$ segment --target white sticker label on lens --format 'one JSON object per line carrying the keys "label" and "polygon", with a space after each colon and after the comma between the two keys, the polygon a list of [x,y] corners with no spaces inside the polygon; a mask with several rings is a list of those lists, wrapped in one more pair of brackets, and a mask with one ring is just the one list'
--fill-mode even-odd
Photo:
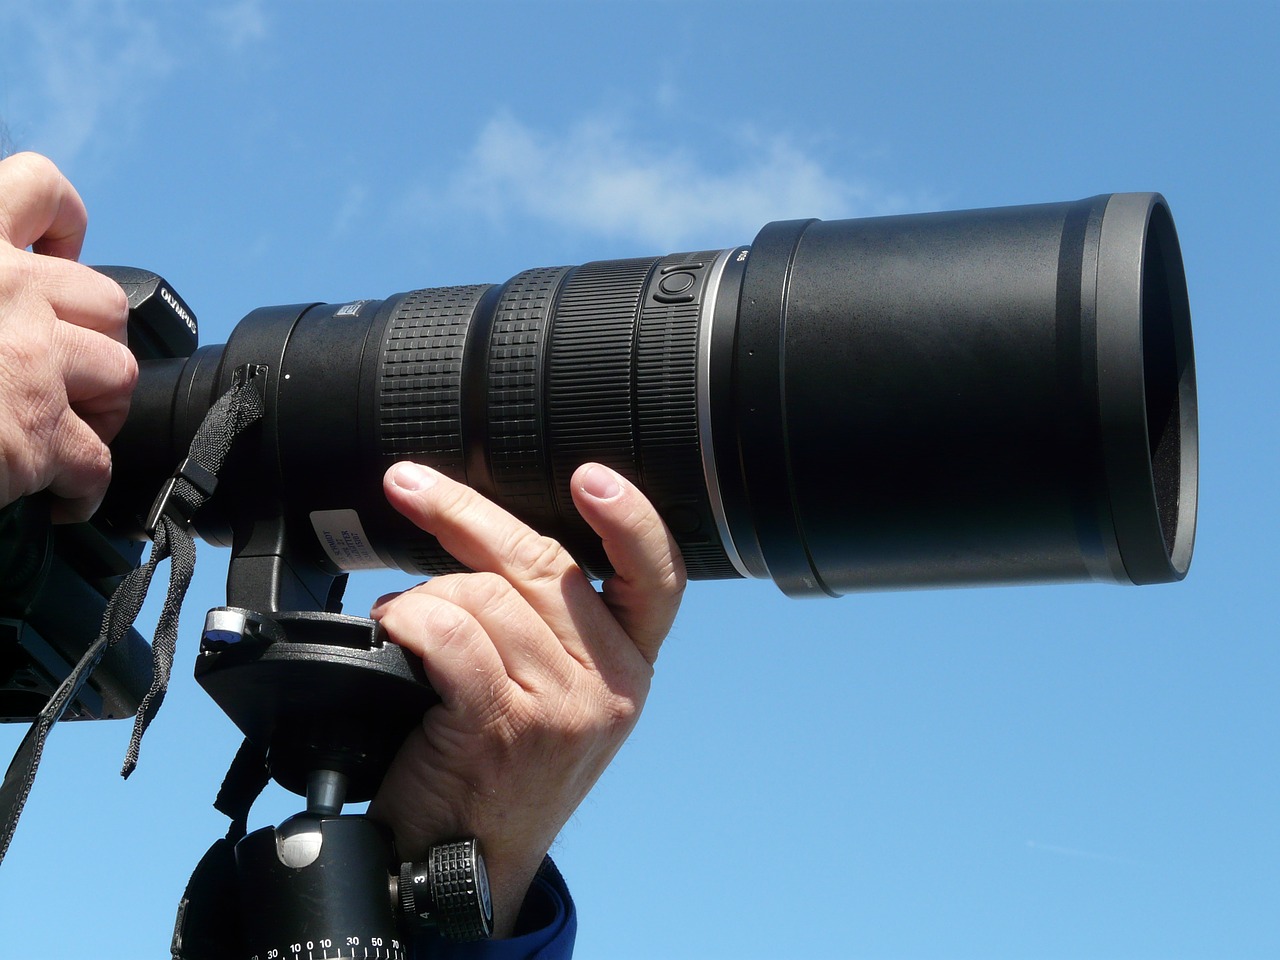
{"label": "white sticker label on lens", "polygon": [[370,300],[360,300],[350,302],[338,308],[335,312],[334,317],[359,316],[360,312],[364,305],[370,302]]}
{"label": "white sticker label on lens", "polygon": [[384,565],[372,548],[363,528],[357,511],[349,509],[310,512],[310,518],[317,537],[330,559],[343,571],[371,569],[382,569]]}

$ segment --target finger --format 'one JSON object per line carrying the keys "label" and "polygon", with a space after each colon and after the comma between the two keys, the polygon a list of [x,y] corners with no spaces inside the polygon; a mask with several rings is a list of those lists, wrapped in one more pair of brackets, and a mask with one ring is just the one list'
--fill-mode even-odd
{"label": "finger", "polygon": [[98,333],[68,324],[56,323],[53,343],[54,361],[61,374],[67,401],[72,411],[106,444],[113,440],[126,421],[138,372],[137,360],[125,346]]}
{"label": "finger", "polygon": [[50,304],[58,318],[68,323],[104,334],[121,343],[126,342],[127,324],[129,307],[126,294],[116,282],[90,268],[75,262],[44,256],[35,256],[30,285],[34,292]]}
{"label": "finger", "polygon": [[396,598],[407,592],[402,590],[382,595],[373,602],[370,616],[376,619],[376,613]]}
{"label": "finger", "polygon": [[567,610],[595,597],[595,591],[566,550],[553,539],[544,537],[472,489],[422,465],[404,461],[389,469],[384,479],[384,490],[392,505],[421,528],[436,537],[447,552],[472,570],[494,573],[508,580],[563,639],[573,626]]}
{"label": "finger", "polygon": [[128,400],[138,377],[138,366],[133,354],[122,344],[99,333],[68,324],[60,324],[55,327],[53,348],[56,362],[61,370],[68,400],[71,404],[100,402],[92,408],[99,412],[121,405],[127,410]]}
{"label": "finger", "polygon": [[461,711],[469,716],[482,716],[496,704],[505,704],[511,694],[512,683],[497,650],[479,622],[464,609],[446,600],[415,588],[374,610],[373,616],[398,644],[421,658],[429,681],[448,709]]}
{"label": "finger", "polygon": [[89,519],[99,506],[109,484],[111,473],[110,453],[105,443],[85,422],[68,410],[52,437],[51,463],[55,470],[47,487],[57,500],[53,508],[55,522],[77,522]]}
{"label": "finger", "polygon": [[569,656],[564,644],[518,591],[507,580],[491,573],[473,573],[437,577],[413,590],[436,597],[464,609],[475,618],[499,654],[508,676],[527,692],[535,692],[546,687],[565,688],[571,684],[579,664]]}
{"label": "finger", "polygon": [[75,189],[51,161],[34,153],[19,153],[0,161],[0,237],[19,249],[32,246],[40,253],[73,260],[79,256],[87,222],[85,206]]}
{"label": "finger", "polygon": [[603,584],[604,602],[650,664],[656,660],[661,643],[672,626],[686,582],[685,566],[675,541],[653,506],[634,485],[614,471],[600,464],[583,464],[574,474],[570,486],[579,513],[600,537],[615,574]]}

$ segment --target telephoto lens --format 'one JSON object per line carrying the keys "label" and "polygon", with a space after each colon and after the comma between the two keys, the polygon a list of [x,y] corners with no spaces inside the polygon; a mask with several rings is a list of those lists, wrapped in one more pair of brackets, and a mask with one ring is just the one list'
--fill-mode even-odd
{"label": "telephoto lens", "polygon": [[252,512],[280,511],[292,547],[328,573],[378,566],[430,574],[460,569],[435,541],[392,511],[381,493],[381,474],[395,460],[415,459],[467,483],[565,546],[594,577],[609,573],[599,542],[572,507],[569,477],[582,461],[603,461],[638,484],[656,505],[679,543],[692,578],[768,577],[791,595],[838,595],[852,590],[1064,581],[1152,583],[1182,579],[1191,559],[1195,523],[1198,448],[1194,364],[1186,283],[1173,218],[1158,194],[1114,194],[1065,203],[851,220],[771,222],[748,247],[526,270],[504,283],[423,289],[380,300],[260,308],[242,319],[225,345],[201,347],[189,357],[144,362],[131,416],[114,447],[116,471],[105,519],[135,532],[156,490],[181,459],[205,412],[246,364],[265,367],[266,416],[193,526],[206,540],[233,545]]}

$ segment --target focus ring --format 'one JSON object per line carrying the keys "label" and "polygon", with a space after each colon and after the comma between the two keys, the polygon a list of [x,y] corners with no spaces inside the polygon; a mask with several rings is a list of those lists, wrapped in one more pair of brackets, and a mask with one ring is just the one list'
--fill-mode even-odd
{"label": "focus ring", "polygon": [[[425,460],[450,477],[465,480],[460,399],[463,351],[474,310],[488,285],[477,285],[417,290],[405,295],[395,307],[384,338],[378,380],[377,452],[384,458]],[[431,538],[417,541],[407,555],[413,570],[431,575],[455,571],[459,564]]]}
{"label": "focus ring", "polygon": [[[694,577],[734,578],[739,575],[724,551],[707,495],[700,447],[697,389],[697,363],[700,323],[711,323],[711,316],[702,316],[708,305],[708,284],[720,251],[672,255],[663,260],[643,302],[636,341],[635,390],[637,449],[645,491],[677,538],[687,567]],[[690,278],[693,283],[670,285],[689,292],[684,302],[661,294],[667,277]]]}

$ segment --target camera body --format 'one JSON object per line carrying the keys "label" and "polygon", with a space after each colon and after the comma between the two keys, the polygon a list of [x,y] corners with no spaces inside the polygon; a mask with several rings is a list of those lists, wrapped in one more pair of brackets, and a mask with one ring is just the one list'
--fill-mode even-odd
{"label": "camera body", "polygon": [[[118,530],[101,513],[88,523],[52,525],[45,496],[35,494],[0,509],[0,663],[0,722],[31,722],[98,635],[105,607],[123,577],[139,565],[145,542]],[[128,344],[140,363],[191,354],[199,336],[195,315],[160,276],[134,267],[97,267],[123,287],[129,299]],[[151,684],[153,667],[149,645],[136,630],[132,630],[108,651],[92,677],[68,707],[62,719],[108,719],[131,716]]]}

